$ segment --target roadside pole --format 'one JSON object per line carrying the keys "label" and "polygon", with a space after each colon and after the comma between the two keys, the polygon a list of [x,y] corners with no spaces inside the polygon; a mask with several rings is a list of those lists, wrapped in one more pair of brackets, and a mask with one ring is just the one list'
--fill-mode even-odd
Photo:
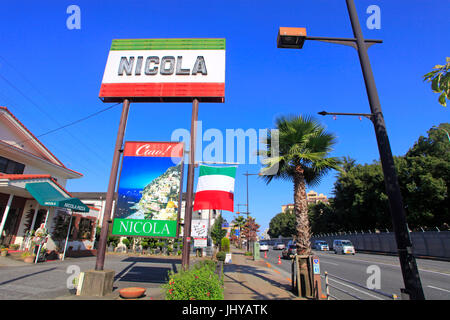
{"label": "roadside pole", "polygon": [[372,114],[372,119],[374,126],[384,177],[386,188],[386,192],[388,196],[393,226],[395,233],[399,258],[405,287],[404,293],[412,300],[423,300],[425,299],[421,283],[415,258],[412,253],[412,244],[406,222],[406,216],[403,202],[391,149],[383,116],[376,86],[367,51],[367,47],[363,37],[354,2],[353,0],[346,0],[349,14],[354,35],[356,39],[358,53],[370,106]]}
{"label": "roadside pole", "polygon": [[199,103],[198,99],[194,98],[192,105],[191,129],[190,134],[190,146],[189,153],[188,174],[187,178],[186,201],[184,220],[183,248],[182,257],[182,268],[186,271],[189,267],[190,250],[191,236],[191,225],[193,205],[193,189],[195,169],[195,153],[196,143],[197,129],[198,115]]}
{"label": "roadside pole", "polygon": [[123,106],[114,153],[106,198],[105,210],[104,212],[101,231],[99,241],[95,269],[97,271],[102,271],[104,267],[105,253],[106,252],[107,238],[109,229],[109,225],[111,217],[112,206],[114,198],[117,176],[121,153],[128,115],[130,102],[127,98],[123,102]]}

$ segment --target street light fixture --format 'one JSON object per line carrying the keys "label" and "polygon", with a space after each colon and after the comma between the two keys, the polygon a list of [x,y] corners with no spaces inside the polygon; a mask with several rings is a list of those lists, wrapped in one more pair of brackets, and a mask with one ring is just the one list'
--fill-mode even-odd
{"label": "street light fixture", "polygon": [[[367,51],[368,47],[376,43],[381,43],[381,40],[366,40],[363,36],[357,14],[355,5],[353,0],[346,0],[347,7],[350,18],[354,36],[356,38],[339,38],[307,37],[304,29],[304,35],[297,36],[304,38],[299,42],[307,40],[315,40],[351,46],[357,50],[362,70],[371,111],[370,118],[373,123],[379,151],[390,208],[393,226],[396,238],[399,259],[402,272],[405,289],[401,289],[403,295],[413,300],[423,300],[425,299],[415,258],[412,252],[412,244],[406,221],[406,216],[403,203],[394,162],[376,86]],[[293,40],[288,41],[284,45],[279,36],[277,41],[279,48],[295,48],[292,44],[288,46]],[[322,115],[331,114],[326,112],[321,112]],[[283,32],[280,27],[279,35]],[[291,34],[285,34],[288,36],[294,36]],[[303,45],[295,47],[302,48]]]}

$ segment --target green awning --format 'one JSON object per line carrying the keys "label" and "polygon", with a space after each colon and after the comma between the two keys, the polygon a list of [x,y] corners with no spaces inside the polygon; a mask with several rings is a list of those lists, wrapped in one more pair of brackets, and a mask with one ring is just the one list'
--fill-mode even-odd
{"label": "green awning", "polygon": [[89,208],[77,198],[72,198],[68,197],[63,194],[49,183],[47,182],[37,182],[33,183],[27,183],[25,186],[26,190],[37,200],[40,205],[45,206],[49,206],[65,208],[80,212],[89,212]]}

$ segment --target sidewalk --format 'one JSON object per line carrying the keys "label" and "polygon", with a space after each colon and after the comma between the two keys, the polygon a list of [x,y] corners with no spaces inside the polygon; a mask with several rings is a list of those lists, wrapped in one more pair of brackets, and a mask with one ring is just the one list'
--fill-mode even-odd
{"label": "sidewalk", "polygon": [[258,261],[254,261],[252,256],[245,256],[243,250],[232,248],[232,264],[224,264],[224,300],[302,300],[291,292],[291,281],[269,266],[262,258]]}
{"label": "sidewalk", "polygon": [[[14,280],[16,285],[21,285],[21,281],[33,281],[34,287],[42,289],[41,298],[46,299],[46,289],[52,290],[56,288],[47,288],[46,283],[50,280],[61,285],[61,294],[49,299],[66,300],[121,300],[118,290],[125,287],[139,286],[147,289],[146,295],[138,300],[164,300],[163,293],[160,287],[168,270],[174,268],[178,269],[177,259],[169,259],[165,257],[134,257],[130,256],[108,258],[108,267],[116,270],[114,286],[114,291],[104,297],[84,297],[76,296],[74,290],[70,291],[65,287],[68,275],[66,271],[68,265],[76,264],[83,270],[92,264],[92,257],[81,260],[75,259],[68,259],[64,261],[54,261],[46,263],[28,264],[10,257],[0,257],[0,269],[7,270],[11,273],[16,267],[20,274],[15,278],[5,278],[5,283]],[[262,258],[258,261],[254,261],[252,257],[245,256],[243,250],[232,248],[232,263],[224,265],[224,300],[300,300],[291,291],[291,284],[287,273],[278,271],[272,267]],[[46,273],[50,267],[58,271],[52,274]],[[191,264],[195,264],[198,258],[192,257]]]}

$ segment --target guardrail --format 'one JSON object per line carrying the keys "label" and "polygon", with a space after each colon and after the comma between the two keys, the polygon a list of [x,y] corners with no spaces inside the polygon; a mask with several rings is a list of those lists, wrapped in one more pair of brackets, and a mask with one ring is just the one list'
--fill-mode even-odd
{"label": "guardrail", "polygon": [[341,292],[358,300],[364,300],[364,299],[353,294],[343,289],[329,284],[329,280],[333,280],[333,278],[338,279],[343,282],[348,283],[368,291],[373,292],[377,294],[388,298],[393,300],[397,300],[399,299],[397,295],[393,294],[386,293],[382,291],[375,289],[370,289],[357,283],[342,278],[334,275],[328,274],[328,272],[324,272],[324,276],[320,276],[325,279],[325,286],[326,298],[327,300],[331,300],[330,298],[337,300],[339,300],[337,297],[330,294],[330,288],[334,288],[333,289]]}

